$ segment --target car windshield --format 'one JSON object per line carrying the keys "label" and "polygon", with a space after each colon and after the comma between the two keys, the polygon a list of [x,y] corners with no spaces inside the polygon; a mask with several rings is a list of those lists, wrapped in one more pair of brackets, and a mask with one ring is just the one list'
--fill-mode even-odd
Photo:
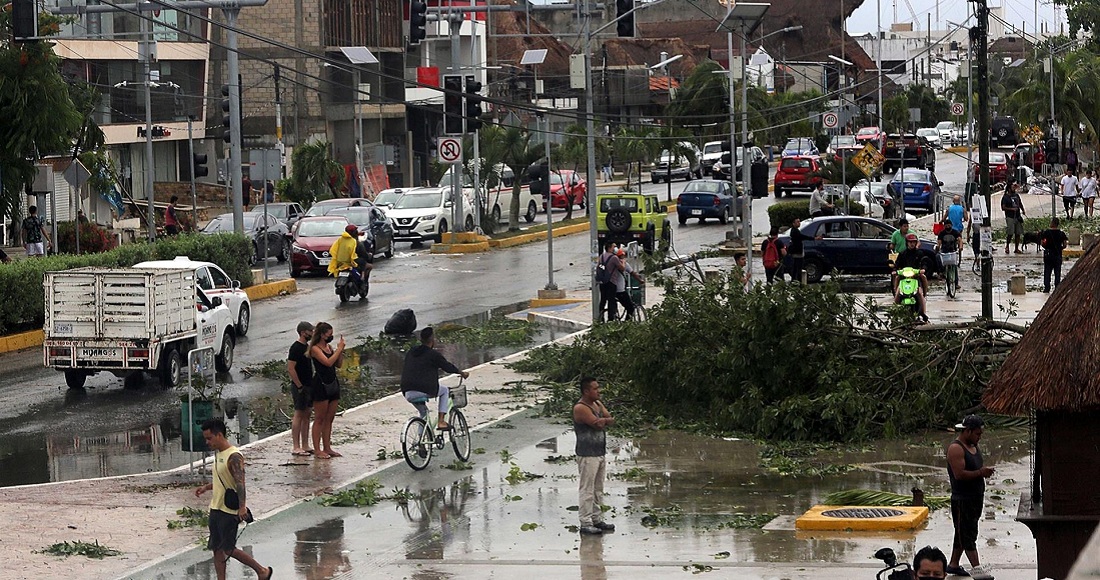
{"label": "car windshield", "polygon": [[[446,173],[440,180],[437,187],[444,188],[453,187],[453,173]],[[463,177],[461,187],[466,188],[472,188],[472,181],[469,175],[463,174]]]}
{"label": "car windshield", "polygon": [[348,224],[347,221],[331,219],[332,220],[316,220],[318,221],[305,220],[299,223],[297,233],[298,237],[336,237],[341,235]]}
{"label": "car windshield", "polygon": [[928,181],[928,175],[924,170],[909,168],[901,171],[894,177],[894,181],[922,181],[920,182]]}
{"label": "car windshield", "polygon": [[722,149],[722,143],[711,143],[705,145],[703,152],[705,154],[719,153]]}
{"label": "car windshield", "polygon": [[382,192],[375,198],[374,203],[377,205],[392,205],[404,194],[397,192]]}
{"label": "car windshield", "polygon": [[879,131],[877,127],[866,127],[860,129],[856,135],[876,135]]}
{"label": "car windshield", "polygon": [[803,158],[787,158],[782,161],[781,169],[807,169],[811,168],[811,160]]}
{"label": "car windshield", "polygon": [[722,190],[720,182],[715,181],[695,181],[688,183],[683,192],[686,193],[718,193]]}
{"label": "car windshield", "polygon": [[358,226],[370,224],[371,218],[371,208],[357,207],[351,208],[342,208],[331,211],[329,215],[345,217],[349,222]]}
{"label": "car windshield", "polygon": [[[267,205],[267,213],[271,216],[281,219],[285,218],[287,213],[287,206],[283,205]],[[263,205],[255,206],[259,213],[263,213],[264,204]]]}
{"label": "car windshield", "polygon": [[563,176],[559,173],[551,173],[551,185],[563,185],[564,181]]}
{"label": "car windshield", "polygon": [[927,128],[925,129],[918,129],[917,135],[928,137],[938,137],[939,135],[936,129]]}
{"label": "car windshield", "polygon": [[309,210],[306,212],[306,216],[323,216],[338,208],[347,207],[347,203],[343,201],[338,201],[334,203],[318,202],[311,206]]}
{"label": "car windshield", "polygon": [[435,193],[408,193],[401,197],[394,205],[394,209],[422,209],[439,207],[442,200],[442,193],[437,192]]}
{"label": "car windshield", "polygon": [[953,123],[953,122],[947,121],[938,123],[935,129],[942,130],[949,130],[955,127]]}
{"label": "car windshield", "polygon": [[[213,219],[204,227],[202,231],[208,233],[234,232],[233,214],[221,214]],[[258,217],[254,214],[244,213],[243,216],[243,225],[245,230],[252,230]]]}
{"label": "car windshield", "polygon": [[1005,153],[998,153],[990,152],[989,156],[989,160],[990,164],[1003,164],[1007,163],[1007,159]]}
{"label": "car windshield", "polygon": [[854,136],[850,135],[841,135],[832,137],[832,146],[834,147],[854,145],[855,144],[855,140]]}
{"label": "car windshield", "polygon": [[808,141],[803,139],[792,139],[787,142],[784,148],[786,150],[801,150],[803,147],[808,148]]}
{"label": "car windshield", "polygon": [[638,211],[638,200],[634,198],[605,198],[600,201],[600,211],[605,213],[613,209],[621,208],[633,213],[634,212]]}

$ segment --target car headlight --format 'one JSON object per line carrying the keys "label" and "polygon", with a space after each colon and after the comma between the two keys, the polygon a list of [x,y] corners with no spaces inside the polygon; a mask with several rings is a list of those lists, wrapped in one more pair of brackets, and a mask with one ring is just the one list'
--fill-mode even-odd
{"label": "car headlight", "polygon": [[310,252],[305,248],[300,246],[295,243],[296,244],[292,244],[292,251],[296,253],[307,254]]}

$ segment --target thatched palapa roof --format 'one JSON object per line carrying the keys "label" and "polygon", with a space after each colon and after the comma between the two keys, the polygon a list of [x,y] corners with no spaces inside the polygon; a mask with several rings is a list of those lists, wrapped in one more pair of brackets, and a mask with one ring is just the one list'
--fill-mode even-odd
{"label": "thatched palapa roof", "polygon": [[981,401],[990,412],[1017,415],[1029,414],[1032,410],[1051,410],[1080,411],[1092,408],[1100,409],[1100,306],[1098,296],[1100,265],[1100,244],[1095,244],[1078,261],[1055,291],[1004,363],[995,373]]}

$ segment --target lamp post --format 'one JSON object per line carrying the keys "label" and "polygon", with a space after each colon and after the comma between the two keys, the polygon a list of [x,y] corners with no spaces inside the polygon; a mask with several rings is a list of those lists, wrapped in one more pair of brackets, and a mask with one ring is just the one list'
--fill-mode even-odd
{"label": "lamp post", "polygon": [[[847,75],[844,69],[838,66],[838,82],[840,107],[843,113],[843,121],[842,125],[847,126],[847,106],[845,96],[847,85]],[[849,213],[849,201],[850,197],[846,191],[847,185],[846,169],[848,160],[842,153],[840,162],[842,167],[842,184],[844,188],[845,213]],[[850,67],[855,65],[853,63],[831,54],[827,57],[840,65]]]}

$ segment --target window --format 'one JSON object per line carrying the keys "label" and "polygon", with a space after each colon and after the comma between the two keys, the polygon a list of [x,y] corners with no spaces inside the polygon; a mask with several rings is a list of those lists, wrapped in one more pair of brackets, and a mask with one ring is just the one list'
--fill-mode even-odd
{"label": "window", "polygon": [[637,199],[633,198],[606,198],[601,200],[600,205],[600,211],[605,213],[611,210],[621,208],[626,210],[632,213],[638,211],[639,205]]}
{"label": "window", "polygon": [[196,282],[199,287],[205,290],[210,290],[214,288],[214,286],[206,267],[201,267],[196,270]]}
{"label": "window", "polygon": [[214,267],[208,268],[210,276],[212,280],[214,288],[223,289],[227,289],[231,287],[230,281],[226,274],[221,269]]}
{"label": "window", "polygon": [[812,164],[810,159],[802,158],[787,158],[782,161],[782,169],[811,169]]}
{"label": "window", "polygon": [[892,232],[875,223],[869,222],[859,222],[859,237],[862,239],[890,239]]}
{"label": "window", "polygon": [[645,212],[648,213],[653,213],[652,198],[647,197],[646,199]]}
{"label": "window", "polygon": [[823,236],[826,238],[851,238],[852,236],[851,230],[848,221],[835,221],[824,224],[824,232]]}

